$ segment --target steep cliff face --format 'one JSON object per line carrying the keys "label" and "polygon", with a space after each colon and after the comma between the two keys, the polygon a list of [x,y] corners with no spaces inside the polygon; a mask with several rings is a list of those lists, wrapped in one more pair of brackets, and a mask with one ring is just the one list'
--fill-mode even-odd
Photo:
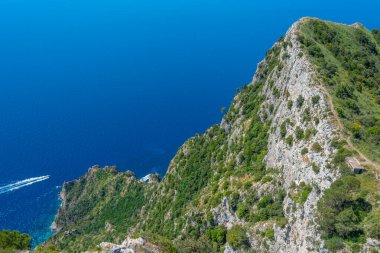
{"label": "steep cliff face", "polygon": [[[366,44],[360,44],[363,38],[374,43],[375,47],[370,49],[372,69],[380,72],[379,46],[371,33],[362,27],[338,25],[314,19],[305,18],[294,24],[284,36],[268,52],[258,68],[251,84],[243,86],[220,124],[212,127],[204,134],[190,139],[179,149],[162,181],[146,184],[127,173],[119,173],[114,170],[93,168],[84,178],[64,185],[63,192],[64,201],[55,222],[59,232],[49,240],[68,252],[78,252],[92,248],[104,241],[109,241],[120,244],[127,236],[140,237],[160,236],[159,244],[169,251],[175,248],[180,252],[319,252],[327,250],[366,251],[379,249],[379,235],[377,231],[379,212],[378,202],[380,185],[377,179],[378,164],[360,151],[366,152],[367,142],[377,153],[379,148],[376,134],[380,123],[378,112],[379,100],[377,74],[365,74],[372,77],[371,86],[363,86],[360,91],[371,93],[370,101],[375,109],[367,110],[360,99],[356,107],[365,112],[370,130],[362,129],[361,139],[347,125],[335,107],[342,102],[331,92],[336,88],[329,84],[318,59],[325,57],[335,62],[338,74],[344,77],[356,71],[337,64],[339,54],[333,39],[324,45],[318,27],[325,25],[334,32],[335,40],[344,38],[339,29],[356,33],[355,29],[363,30],[364,35],[355,42],[367,48]],[[346,158],[356,156],[368,171],[361,175],[354,175],[346,163]],[[341,204],[325,208],[344,186],[347,194]],[[351,91],[358,98],[364,98],[355,88]],[[316,57],[314,46],[320,54]],[[332,75],[333,80],[342,80]],[[334,52],[334,59],[328,52]],[[310,40],[305,45],[305,37]],[[375,227],[369,224],[374,221]]]}
{"label": "steep cliff face", "polygon": [[[275,109],[273,114],[269,114],[271,121],[271,133],[268,140],[268,153],[265,159],[267,168],[280,168],[284,182],[283,186],[287,194],[284,200],[284,206],[285,216],[290,224],[284,230],[276,229],[276,240],[270,247],[271,252],[296,252],[319,251],[322,245],[315,221],[316,206],[322,192],[331,185],[338,175],[337,171],[330,170],[327,166],[336,151],[331,144],[332,140],[337,136],[338,129],[333,124],[334,119],[328,114],[329,110],[324,91],[317,83],[317,74],[300,47],[297,37],[299,23],[295,23],[285,35],[284,41],[288,46],[282,49],[280,56],[284,67],[277,74],[273,74],[269,80],[272,85],[267,85],[264,91],[265,101],[262,111],[263,114],[272,104]],[[310,191],[306,199],[300,203],[293,197],[299,190],[301,183],[309,187]],[[322,150],[314,150],[312,146],[319,144]],[[318,98],[318,102],[313,103],[313,99]],[[313,170],[313,166],[319,169]],[[310,136],[305,137],[305,133]]]}

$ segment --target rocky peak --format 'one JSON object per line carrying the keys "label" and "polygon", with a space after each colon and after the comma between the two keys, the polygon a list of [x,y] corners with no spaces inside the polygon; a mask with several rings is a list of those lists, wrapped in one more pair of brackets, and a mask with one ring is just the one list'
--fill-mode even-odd
{"label": "rocky peak", "polygon": [[[379,208],[375,201],[379,196],[374,189],[380,189],[376,174],[376,162],[367,158],[365,143],[373,144],[376,153],[376,137],[371,136],[377,129],[370,123],[376,120],[375,109],[366,109],[358,98],[364,98],[360,92],[367,89],[365,80],[359,78],[351,67],[340,62],[340,55],[345,51],[338,46],[347,40],[346,35],[352,33],[362,51],[368,48],[371,68],[380,70],[380,61],[376,44],[368,31],[355,32],[358,26],[345,26],[307,17],[295,22],[284,36],[277,41],[259,65],[251,83],[242,87],[219,125],[212,126],[206,133],[189,139],[180,149],[171,162],[167,173],[163,179],[152,184],[146,184],[138,180],[130,173],[120,173],[111,168],[93,168],[81,179],[65,184],[62,191],[63,203],[55,222],[66,231],[78,230],[76,235],[59,232],[51,241],[60,245],[68,245],[69,249],[85,249],[92,245],[129,250],[124,240],[128,236],[136,238],[135,234],[148,232],[159,236],[166,246],[181,252],[251,252],[325,252],[326,248],[350,251],[353,244],[363,252],[379,249],[376,233],[366,220],[376,220]],[[366,157],[367,174],[355,175],[347,168],[346,160],[348,156]],[[345,204],[331,208],[324,214],[320,209],[338,194],[344,194]],[[347,114],[363,123],[363,127],[351,135],[352,128],[347,122]],[[364,86],[357,85],[359,90],[341,84],[348,75],[353,83],[360,79]],[[350,217],[357,222],[350,227],[343,226],[341,221]],[[355,187],[349,193],[339,192],[348,182]],[[357,110],[364,110],[369,115],[364,122]],[[375,88],[368,86],[369,102],[375,103],[370,92]],[[348,98],[350,110],[341,107]],[[379,76],[374,72],[370,82],[375,82]],[[90,229],[95,230],[95,236],[86,234]],[[85,238],[93,238],[91,243],[84,243]],[[365,124],[371,126],[367,133],[364,128]],[[145,180],[151,180],[152,176],[146,176]],[[111,239],[112,243],[100,243]],[[341,92],[346,99],[340,100]],[[351,136],[362,139],[351,140]]]}

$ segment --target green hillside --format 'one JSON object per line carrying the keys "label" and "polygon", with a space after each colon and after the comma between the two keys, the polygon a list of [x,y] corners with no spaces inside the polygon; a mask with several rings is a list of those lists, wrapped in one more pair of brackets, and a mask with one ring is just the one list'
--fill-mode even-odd
{"label": "green hillside", "polygon": [[[321,243],[315,234],[303,239],[313,246],[309,251],[314,252],[323,247],[333,251],[345,249],[349,252],[361,252],[368,238],[379,239],[380,185],[376,177],[376,167],[365,167],[369,171],[359,175],[352,173],[346,162],[348,156],[357,156],[360,151],[375,165],[380,161],[380,30],[368,31],[362,25],[349,26],[313,19],[304,19],[297,23],[297,41],[293,40],[291,34],[281,38],[267,53],[264,60],[259,66],[253,84],[245,85],[239,90],[221,124],[215,125],[202,134],[189,139],[178,151],[162,180],[149,183],[140,182],[131,172],[119,172],[113,167],[102,168],[94,167],[84,176],[72,182],[65,183],[62,190],[63,204],[55,222],[59,230],[44,246],[54,245],[66,252],[79,252],[96,249],[101,242],[122,243],[126,236],[150,238],[164,252],[223,252],[226,247],[245,252],[265,252],[291,244],[289,234],[296,219],[304,219],[304,212],[308,215],[308,222],[314,222],[325,243]],[[288,77],[289,62],[304,62],[306,58],[317,72],[310,86],[326,92],[326,96],[305,94],[291,99],[290,86],[282,86],[292,78],[297,83],[299,76]],[[283,149],[284,156],[277,163],[287,160],[293,163],[272,168],[268,166],[267,156],[276,150],[268,150],[271,135]],[[335,116],[339,117],[338,126],[331,134],[322,132],[320,122],[327,125]],[[333,107],[324,112],[320,102],[331,99]],[[295,175],[302,169],[309,168],[300,181]],[[283,243],[275,241],[287,236]],[[317,213],[308,212],[313,207]],[[278,112],[285,114],[278,119]]]}

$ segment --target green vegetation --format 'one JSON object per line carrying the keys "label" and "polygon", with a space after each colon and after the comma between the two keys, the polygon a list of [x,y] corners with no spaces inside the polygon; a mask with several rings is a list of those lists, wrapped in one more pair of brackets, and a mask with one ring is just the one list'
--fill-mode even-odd
{"label": "green vegetation", "polygon": [[295,135],[297,140],[302,140],[304,137],[304,131],[298,126],[297,126],[295,131]]}
{"label": "green vegetation", "polygon": [[274,232],[275,231],[271,228],[268,228],[265,233],[265,237],[272,241],[275,239]]}
{"label": "green vegetation", "polygon": [[301,95],[299,95],[296,101],[296,104],[297,108],[301,108],[305,100],[303,96]]}
{"label": "green vegetation", "polygon": [[296,203],[304,204],[306,201],[309,195],[312,190],[312,189],[311,185],[307,185],[303,182],[301,182],[299,186],[298,191],[293,198]]}
{"label": "green vegetation", "polygon": [[221,247],[225,244],[226,240],[227,229],[223,226],[217,226],[215,227],[211,227],[211,228],[206,230],[205,233],[206,238],[210,241],[212,242],[212,246],[215,252],[216,252],[220,251]]}
{"label": "green vegetation", "polygon": [[280,134],[282,138],[285,138],[287,133],[287,124],[285,120],[280,126]]}
{"label": "green vegetation", "polygon": [[219,244],[224,244],[226,240],[226,236],[227,230],[224,226],[215,226],[217,227],[213,227],[207,230],[206,230],[205,234],[208,239]]}
{"label": "green vegetation", "polygon": [[[72,252],[76,252],[93,247],[103,241],[117,241],[120,237],[125,235],[130,227],[139,221],[139,211],[146,202],[146,197],[149,192],[144,191],[144,184],[135,180],[135,177],[130,172],[118,173],[115,167],[110,167],[103,169],[97,167],[92,169],[83,177],[76,181],[64,184],[64,190],[66,193],[66,202],[71,206],[67,206],[64,213],[60,215],[57,224],[66,228],[66,230],[71,231],[69,234],[59,233],[51,239],[59,248],[63,248]],[[106,230],[113,231],[109,234]]]}
{"label": "green vegetation", "polygon": [[282,218],[284,217],[283,208],[283,201],[285,197],[285,192],[281,191],[281,192],[274,196],[270,194],[265,196],[261,198],[257,204],[257,209],[256,213],[254,213],[252,220],[253,222],[257,222],[267,220],[274,218],[275,219]]}
{"label": "green vegetation", "polygon": [[7,250],[8,252],[12,252],[12,250],[26,250],[30,249],[31,245],[30,246],[31,240],[32,238],[26,234],[19,233],[18,231],[12,231],[4,230],[0,232],[0,251],[5,250],[3,251]]}
{"label": "green vegetation", "polygon": [[287,103],[287,108],[290,109],[293,107],[293,101],[292,100],[288,100]]}
{"label": "green vegetation", "polygon": [[320,171],[320,170],[319,166],[315,163],[314,162],[310,165],[312,165],[312,169],[317,175]]}
{"label": "green vegetation", "polygon": [[231,228],[231,229],[227,231],[227,234],[226,239],[229,244],[232,247],[236,249],[242,247],[247,246],[249,242],[245,231],[242,226],[238,225],[236,225]]}
{"label": "green vegetation", "polygon": [[[345,128],[352,136],[354,144],[364,153],[372,159],[378,162],[380,161],[380,55],[379,29],[371,32],[362,27],[358,28],[323,21],[314,19],[311,19],[301,24],[301,33],[298,38],[301,43],[307,52],[311,60],[316,66],[328,91],[332,95],[334,106]],[[316,99],[311,102],[315,103]]]}
{"label": "green vegetation", "polygon": [[270,104],[269,108],[269,112],[272,113],[274,112],[274,104]]}
{"label": "green vegetation", "polygon": [[196,252],[203,253],[217,252],[217,249],[213,248],[213,246],[209,240],[203,236],[197,239],[195,238],[187,238],[183,240],[176,241],[176,247],[178,250],[178,252],[185,253],[192,253]]}
{"label": "green vegetation", "polygon": [[[145,220],[143,229],[172,238],[179,234],[186,222],[184,218],[187,211],[187,205],[194,200],[203,189],[209,184],[213,174],[213,168],[216,169],[217,165],[211,166],[212,162],[223,158],[223,149],[220,148],[224,141],[225,131],[217,126],[214,126],[205,136],[199,135],[189,141],[185,144],[188,150],[186,156],[180,151],[174,159],[178,167],[175,173],[168,173],[164,179],[161,187],[172,190],[166,191],[164,195],[158,196],[153,195],[151,204],[149,205],[150,215]],[[171,218],[164,222],[165,216],[170,212]],[[198,235],[200,231],[193,230],[194,236]],[[173,198],[174,191],[176,191],[176,197]],[[178,175],[181,175],[181,180],[178,180]]]}
{"label": "green vegetation", "polygon": [[355,176],[345,176],[339,179],[332,184],[331,188],[327,190],[318,204],[319,222],[323,238],[327,240],[326,245],[329,249],[335,251],[344,247],[346,244],[351,245],[360,244],[366,241],[365,237],[379,238],[379,227],[380,223],[378,218],[380,215],[380,211],[372,208],[379,196],[376,190],[379,184],[375,180],[372,175],[366,174]]}
{"label": "green vegetation", "polygon": [[174,245],[173,242],[165,237],[160,236],[155,234],[144,232],[145,233],[140,233],[134,234],[134,238],[142,237],[143,238],[150,243],[152,243],[159,247],[160,248],[160,252],[167,253],[177,253],[177,250]]}
{"label": "green vegetation", "polygon": [[312,150],[317,153],[319,153],[323,151],[323,149],[319,143],[318,142],[314,142],[312,146]]}
{"label": "green vegetation", "polygon": [[292,137],[291,135],[287,137],[285,141],[287,145],[292,146],[293,144],[293,135]]}
{"label": "green vegetation", "polygon": [[49,244],[42,244],[44,245],[40,245],[35,248],[33,252],[38,253],[60,253],[60,251],[55,245]]}
{"label": "green vegetation", "polygon": [[311,116],[310,109],[311,108],[307,107],[302,114],[302,122],[307,122],[311,121]]}
{"label": "green vegetation", "polygon": [[278,88],[277,87],[273,87],[273,95],[277,98],[281,97],[280,96],[280,92]]}
{"label": "green vegetation", "polygon": [[318,95],[312,97],[312,102],[313,106],[314,106],[318,104],[320,100],[320,96]]}

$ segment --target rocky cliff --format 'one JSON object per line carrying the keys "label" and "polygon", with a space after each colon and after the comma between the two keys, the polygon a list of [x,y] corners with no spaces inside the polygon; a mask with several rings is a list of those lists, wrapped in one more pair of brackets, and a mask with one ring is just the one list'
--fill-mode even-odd
{"label": "rocky cliff", "polygon": [[[305,17],[295,23],[288,31],[268,52],[258,68],[251,83],[241,88],[220,124],[212,127],[204,134],[193,137],[184,144],[173,159],[162,181],[155,179],[148,184],[136,179],[131,172],[118,172],[113,168],[93,168],[81,179],[64,184],[62,192],[63,203],[55,221],[57,232],[47,243],[55,245],[68,252],[94,251],[133,252],[133,247],[127,248],[125,238],[140,238],[139,243],[150,238],[155,250],[173,252],[321,252],[329,251],[360,252],[377,252],[380,248],[379,174],[378,160],[380,137],[380,91],[380,53],[378,30],[371,32],[360,25],[347,26]],[[358,159],[360,174],[355,174],[346,158]],[[151,252],[148,248],[140,252]]]}

